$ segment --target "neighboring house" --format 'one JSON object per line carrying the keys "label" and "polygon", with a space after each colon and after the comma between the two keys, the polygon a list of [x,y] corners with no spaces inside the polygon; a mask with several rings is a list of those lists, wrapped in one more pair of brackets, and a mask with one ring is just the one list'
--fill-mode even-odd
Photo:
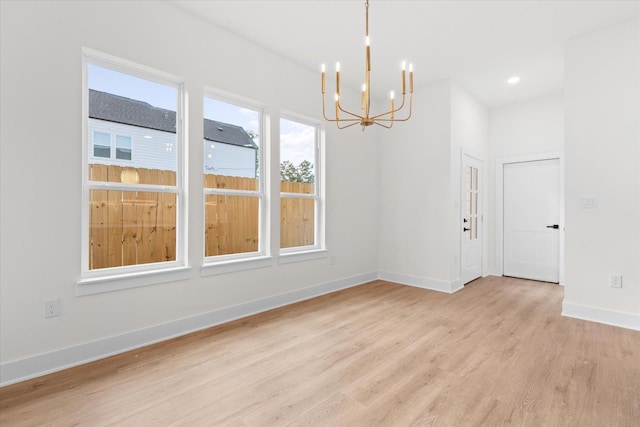
{"label": "neighboring house", "polygon": [[[175,145],[176,119],[176,112],[152,106],[145,102],[94,90],[89,90],[89,147],[90,163],[104,164],[175,171],[177,162]],[[256,158],[258,146],[242,127],[230,124],[204,119],[204,173],[243,177],[256,177]]]}

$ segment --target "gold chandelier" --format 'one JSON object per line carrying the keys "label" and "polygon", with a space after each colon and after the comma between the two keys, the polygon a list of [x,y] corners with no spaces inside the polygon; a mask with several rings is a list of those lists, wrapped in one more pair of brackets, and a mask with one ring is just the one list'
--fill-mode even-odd
{"label": "gold chandelier", "polygon": [[[336,63],[335,117],[331,118],[327,117],[325,105],[326,79],[326,74],[325,65],[322,63],[322,99],[323,115],[325,120],[336,123],[338,129],[344,129],[357,124],[361,125],[363,132],[367,126],[375,124],[387,128],[391,128],[396,121],[406,121],[411,117],[412,109],[413,79],[413,69],[412,64],[409,64],[409,110],[407,116],[403,118],[396,118],[395,114],[404,108],[406,96],[406,62],[402,63],[401,79],[402,97],[402,102],[398,108],[395,107],[394,92],[390,92],[390,107],[389,111],[379,114],[371,116],[370,111],[371,98],[370,94],[371,86],[370,82],[371,60],[369,34],[369,1],[365,0],[366,22],[365,47],[366,51],[365,62],[365,82],[362,87],[361,108],[361,114],[357,114],[343,109],[340,103],[340,63]],[[345,113],[347,117],[340,117],[340,112]]]}

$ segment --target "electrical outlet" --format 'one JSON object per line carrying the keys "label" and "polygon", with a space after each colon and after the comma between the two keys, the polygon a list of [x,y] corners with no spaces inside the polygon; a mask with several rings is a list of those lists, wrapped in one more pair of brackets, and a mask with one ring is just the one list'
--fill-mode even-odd
{"label": "electrical outlet", "polygon": [[610,277],[610,287],[617,288],[622,288],[622,275],[620,274],[611,274]]}
{"label": "electrical outlet", "polygon": [[60,315],[60,300],[58,299],[53,299],[55,300],[50,300],[45,302],[45,318],[49,318],[56,317]]}

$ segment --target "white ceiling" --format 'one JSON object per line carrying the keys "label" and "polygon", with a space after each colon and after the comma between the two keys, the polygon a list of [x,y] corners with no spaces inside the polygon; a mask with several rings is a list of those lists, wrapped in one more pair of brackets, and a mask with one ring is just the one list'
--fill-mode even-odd
{"label": "white ceiling", "polygon": [[[639,17],[640,1],[604,0],[533,1],[515,0],[489,1],[370,0],[369,19],[372,59],[372,90],[378,97],[387,96],[389,90],[400,91],[400,62],[406,59],[414,64],[416,93],[422,85],[443,79],[454,79],[489,108],[561,91],[564,77],[564,43],[571,38]],[[341,61],[341,81],[357,89],[363,84],[364,75],[365,0],[317,1],[290,0],[218,1],[173,0],[173,4],[219,26],[319,73],[321,63],[326,63],[328,72],[333,73],[335,61]],[[506,85],[506,80],[513,75],[521,76],[521,82],[515,86]],[[329,82],[328,93],[333,90]]]}

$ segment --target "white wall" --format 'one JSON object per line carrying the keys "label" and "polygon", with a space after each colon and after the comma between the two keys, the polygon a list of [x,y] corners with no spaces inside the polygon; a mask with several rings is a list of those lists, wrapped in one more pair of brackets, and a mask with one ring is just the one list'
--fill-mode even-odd
{"label": "white wall", "polygon": [[490,128],[490,151],[492,157],[501,157],[557,151],[562,150],[564,145],[564,106],[562,94],[557,94],[496,108],[490,110],[489,120]]}
{"label": "white wall", "polygon": [[496,159],[500,159],[554,152],[562,152],[564,148],[564,106],[562,94],[558,94],[491,109],[489,115],[489,161],[487,166],[488,188],[488,254],[489,271],[493,274],[501,274],[496,267],[496,202],[495,198],[496,180]]}
{"label": "white wall", "polygon": [[[639,20],[634,21],[590,34],[571,40],[566,47],[566,79],[565,96],[566,118],[565,168],[566,256],[566,283],[563,313],[640,329],[640,47]],[[623,274],[623,289],[609,288],[609,277],[611,273]],[[580,208],[580,198],[597,197],[597,208]]]}
{"label": "white wall", "polygon": [[395,125],[392,132],[381,130],[379,149],[379,268],[381,272],[404,275],[406,280],[431,280],[450,283],[449,255],[451,247],[449,224],[452,204],[450,189],[450,161],[451,82],[443,81],[420,89],[414,100],[413,120]]}
{"label": "white wall", "polygon": [[414,120],[400,124],[391,132],[381,132],[379,151],[379,210],[380,220],[379,243],[379,267],[381,277],[412,285],[447,291],[457,290],[460,273],[460,165],[462,148],[486,160],[488,149],[488,110],[455,83],[450,81],[442,81],[420,89],[414,101]]}
{"label": "white wall", "polygon": [[[264,103],[273,121],[271,135],[278,136],[278,113],[280,108],[320,120],[319,75],[214,27],[166,3],[147,1],[109,2],[1,2],[0,49],[1,127],[0,356],[2,381],[14,380],[13,368],[31,363],[36,371],[40,362],[63,365],[98,343],[104,344],[104,353],[114,350],[108,346],[123,336],[131,337],[134,346],[146,338],[144,331],[170,325],[220,309],[292,292],[297,295],[310,286],[325,284],[352,285],[374,276],[377,269],[377,140],[374,133],[339,132],[327,126],[326,166],[327,245],[336,265],[331,265],[328,258],[207,277],[200,277],[203,248],[202,170],[203,150],[198,138],[189,147],[189,253],[192,272],[189,280],[76,298],[75,287],[80,274],[81,212],[82,47],[88,47],[184,78],[189,98],[189,135],[202,135],[202,98],[205,85]],[[44,320],[44,300],[61,298],[62,316]],[[274,143],[269,157],[273,175],[271,190],[278,192],[278,146]],[[278,198],[271,199],[274,215],[269,219],[274,235],[279,235]]]}

